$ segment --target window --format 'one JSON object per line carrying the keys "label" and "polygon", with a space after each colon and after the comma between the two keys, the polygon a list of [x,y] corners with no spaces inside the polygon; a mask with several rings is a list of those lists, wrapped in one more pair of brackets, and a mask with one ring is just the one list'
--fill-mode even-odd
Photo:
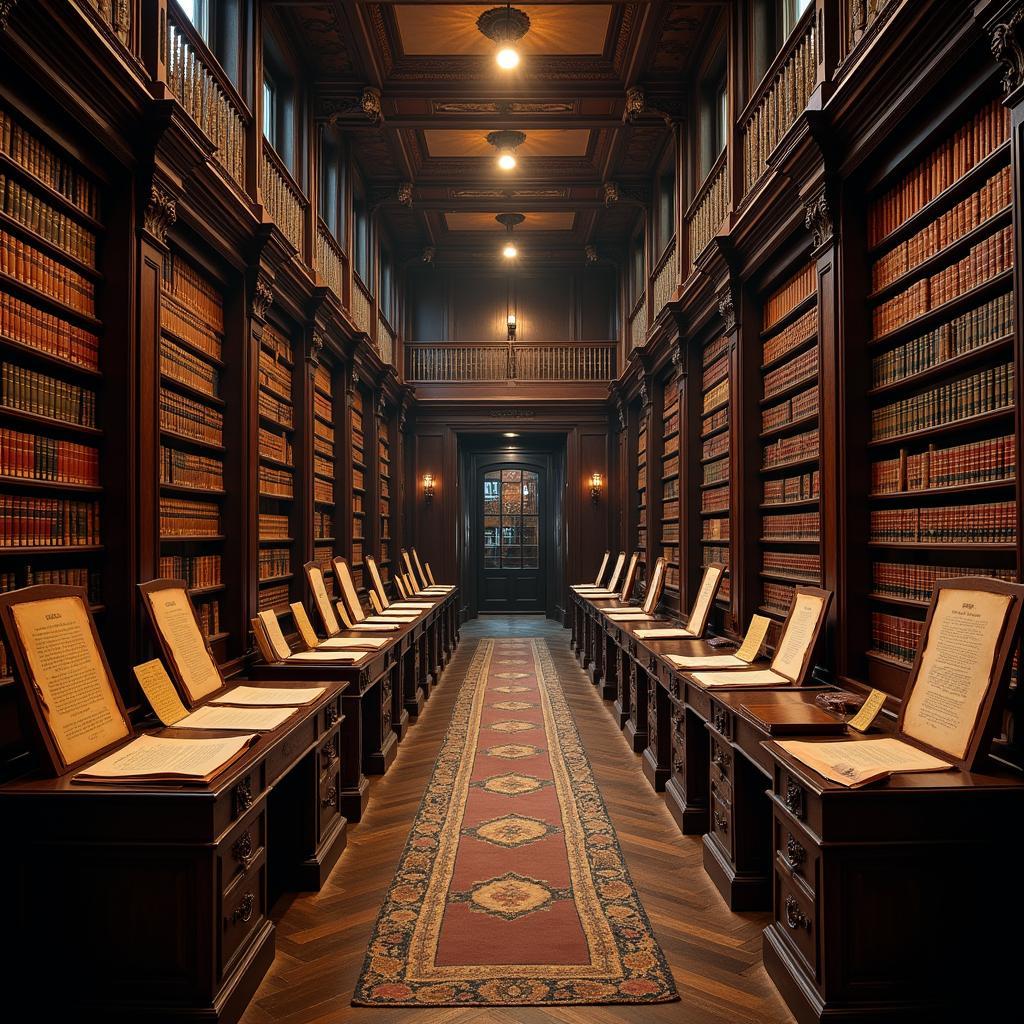
{"label": "window", "polygon": [[353,262],[355,270],[363,284],[370,286],[371,251],[370,222],[368,203],[364,186],[360,178],[356,177],[353,182]]}
{"label": "window", "polygon": [[755,85],[762,79],[768,68],[795,29],[804,13],[812,4],[812,0],[756,0],[751,9],[752,19],[751,31],[752,47],[751,58],[752,80]]}
{"label": "window", "polygon": [[655,201],[656,205],[654,221],[655,231],[655,255],[660,258],[675,233],[675,167],[674,163],[675,153],[674,146],[670,146],[668,154],[662,164],[657,177]]}
{"label": "window", "polygon": [[178,5],[236,87],[240,84],[240,41],[239,0],[178,0]]}
{"label": "window", "polygon": [[487,472],[483,482],[483,525],[484,567],[492,569],[539,569],[539,477],[537,473],[522,469],[507,469]]}
{"label": "window", "polygon": [[380,255],[380,279],[378,293],[378,301],[380,308],[391,327],[395,329],[396,300],[393,263],[390,253],[382,247]]}
{"label": "window", "polygon": [[781,0],[782,14],[782,36],[783,42],[792,33],[806,9],[811,5],[812,0]]}
{"label": "window", "polygon": [[710,172],[713,165],[726,146],[728,136],[729,120],[727,79],[723,59],[717,72],[711,75],[704,84],[701,97],[700,126],[700,181],[704,180]]}
{"label": "window", "polygon": [[320,197],[319,214],[333,236],[342,248],[347,248],[346,227],[346,174],[345,153],[342,137],[335,129],[326,128],[321,139],[321,156]]}
{"label": "window", "polygon": [[304,165],[298,157],[302,150],[297,111],[298,93],[295,77],[290,73],[291,65],[286,61],[283,52],[272,34],[264,33],[264,73],[262,97],[263,103],[262,123],[264,135],[277,155],[301,186],[304,176]]}
{"label": "window", "polygon": [[277,96],[276,87],[273,80],[269,75],[265,75],[263,86],[263,131],[266,138],[277,151],[279,147],[277,108]]}
{"label": "window", "polygon": [[632,238],[630,244],[629,275],[629,304],[631,309],[637,304],[645,289],[645,267],[644,236],[642,224]]}
{"label": "window", "polygon": [[209,7],[209,0],[177,0],[183,12],[205,41],[209,44],[210,38]]}

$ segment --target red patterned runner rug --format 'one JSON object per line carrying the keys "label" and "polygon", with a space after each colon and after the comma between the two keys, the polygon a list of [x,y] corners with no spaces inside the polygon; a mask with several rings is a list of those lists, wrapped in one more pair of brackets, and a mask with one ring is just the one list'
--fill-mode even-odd
{"label": "red patterned runner rug", "polygon": [[450,727],[378,920],[353,1000],[354,1006],[478,1006],[666,1003],[678,998],[674,982],[629,875],[619,844],[543,640],[482,640],[457,700]]}

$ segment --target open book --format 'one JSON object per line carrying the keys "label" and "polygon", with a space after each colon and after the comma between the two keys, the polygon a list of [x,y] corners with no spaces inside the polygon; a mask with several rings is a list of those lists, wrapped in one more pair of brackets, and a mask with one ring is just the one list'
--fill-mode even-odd
{"label": "open book", "polygon": [[235,737],[211,739],[192,739],[142,735],[72,777],[72,782],[105,784],[158,783],[205,785],[244,754],[256,737],[249,734]]}

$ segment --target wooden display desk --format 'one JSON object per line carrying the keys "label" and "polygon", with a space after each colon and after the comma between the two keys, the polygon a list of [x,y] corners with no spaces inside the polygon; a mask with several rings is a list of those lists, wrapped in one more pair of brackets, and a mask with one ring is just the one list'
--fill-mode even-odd
{"label": "wooden display desk", "polygon": [[[346,756],[341,737],[345,684],[323,684],[326,691],[274,731],[261,734],[245,755],[207,786],[78,785],[68,778],[24,779],[0,787],[0,812],[7,840],[0,849],[11,934],[18,937],[7,961],[6,1005],[25,1008],[10,1020],[57,1019],[56,1005],[91,1019],[143,1021],[184,1019],[235,1022],[274,959],[276,929],[268,914],[275,899],[287,890],[318,890],[345,846],[346,824],[340,805],[342,764]],[[211,738],[232,733],[167,729],[160,734]]]}

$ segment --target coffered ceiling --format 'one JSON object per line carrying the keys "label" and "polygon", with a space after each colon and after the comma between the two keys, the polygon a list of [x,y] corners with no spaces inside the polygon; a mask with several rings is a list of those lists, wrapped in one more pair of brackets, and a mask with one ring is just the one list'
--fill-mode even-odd
{"label": "coffered ceiling", "polygon": [[[499,212],[522,212],[528,219],[515,230],[531,234],[530,258],[583,261],[585,245],[620,246],[638,214],[637,203],[668,140],[671,122],[682,118],[693,64],[725,0],[627,0],[546,2],[522,0],[512,5],[529,15],[530,28],[517,46],[522,63],[512,71],[502,71],[495,62],[496,45],[477,29],[477,18],[495,4],[470,4],[441,0],[273,0],[269,3],[316,74],[315,116],[345,129],[380,205],[381,218],[408,256],[433,246],[439,259],[471,259],[494,248],[488,233],[505,230],[493,220]],[[509,128],[525,133],[513,171],[499,171],[487,133]],[[646,105],[627,116],[627,90],[640,86]],[[618,185],[618,198],[606,203],[608,182]],[[411,206],[399,185],[412,184]]]}

